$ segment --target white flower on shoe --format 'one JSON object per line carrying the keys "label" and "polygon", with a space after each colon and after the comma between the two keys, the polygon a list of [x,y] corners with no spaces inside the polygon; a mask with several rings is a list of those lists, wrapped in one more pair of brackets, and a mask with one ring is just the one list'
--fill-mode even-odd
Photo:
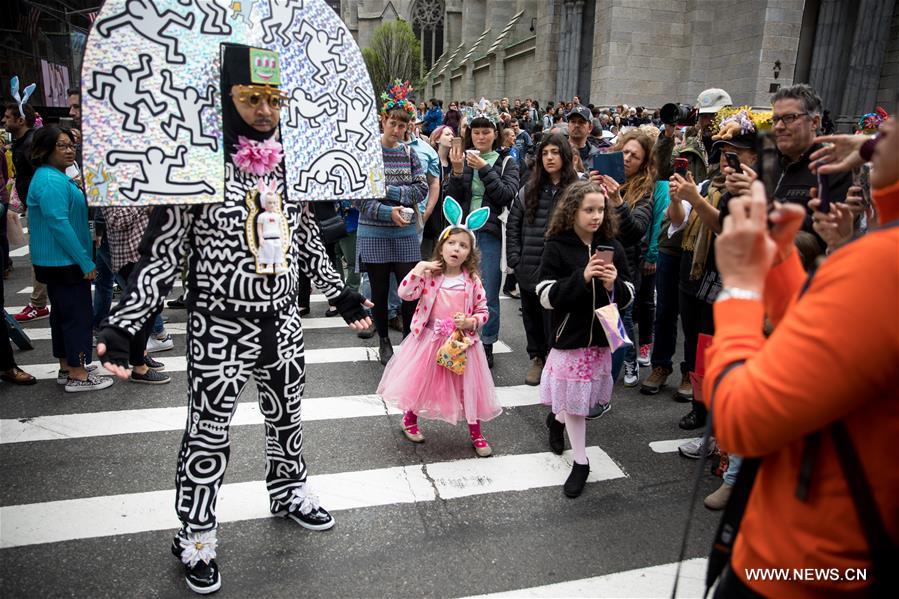
{"label": "white flower on shoe", "polygon": [[191,567],[195,566],[201,560],[206,563],[216,557],[216,546],[217,542],[215,529],[196,533],[188,533],[187,537],[179,537],[179,542],[182,548],[181,559],[183,563]]}
{"label": "white flower on shoe", "polygon": [[294,488],[288,509],[290,512],[297,511],[304,516],[319,510],[320,505],[318,497],[312,493],[308,492],[306,483],[301,483],[298,487]]}

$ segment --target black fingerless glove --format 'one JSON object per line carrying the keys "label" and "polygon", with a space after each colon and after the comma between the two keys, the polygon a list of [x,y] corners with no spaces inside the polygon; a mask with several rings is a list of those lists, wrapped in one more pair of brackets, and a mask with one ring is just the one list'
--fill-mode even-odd
{"label": "black fingerless glove", "polygon": [[99,358],[102,363],[110,363],[127,368],[130,368],[129,360],[130,356],[130,345],[132,336],[121,329],[104,323],[101,327],[97,335],[98,346],[101,343],[106,345],[106,352]]}
{"label": "black fingerless glove", "polygon": [[367,317],[363,304],[367,300],[364,296],[348,287],[345,287],[339,295],[334,299],[329,301],[330,305],[336,307],[338,311],[348,325],[349,324]]}

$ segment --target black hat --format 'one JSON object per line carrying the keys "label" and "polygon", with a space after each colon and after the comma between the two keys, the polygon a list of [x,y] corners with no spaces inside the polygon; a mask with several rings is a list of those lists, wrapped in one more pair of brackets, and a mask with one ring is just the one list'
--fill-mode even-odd
{"label": "black hat", "polygon": [[589,109],[582,105],[576,105],[571,111],[568,115],[569,122],[573,117],[579,117],[584,119],[588,123],[590,123],[592,119],[592,114]]}
{"label": "black hat", "polygon": [[736,148],[744,149],[755,148],[757,143],[757,137],[756,132],[734,135],[731,139],[720,139],[713,142],[713,149],[717,150],[724,145],[729,145]]}

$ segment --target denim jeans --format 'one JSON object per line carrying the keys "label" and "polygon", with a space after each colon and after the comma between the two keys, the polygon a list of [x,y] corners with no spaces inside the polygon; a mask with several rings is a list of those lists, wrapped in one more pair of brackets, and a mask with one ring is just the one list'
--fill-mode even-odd
{"label": "denim jeans", "polygon": [[731,486],[735,484],[742,462],[742,457],[734,454],[728,454],[729,461],[727,471],[723,474],[723,479],[725,483]]}
{"label": "denim jeans", "polygon": [[112,302],[114,275],[111,264],[110,249],[105,234],[96,250],[96,257],[95,261],[97,272],[94,282],[94,290],[92,314],[92,324],[94,329],[100,328],[98,327],[108,316]]}
{"label": "denim jeans", "polygon": [[500,238],[483,231],[476,232],[477,245],[481,254],[481,262],[480,266],[481,276],[486,292],[489,317],[480,335],[481,342],[485,344],[492,344],[497,341],[500,328],[500,303],[499,296],[502,276],[501,267],[502,244]]}
{"label": "denim jeans", "polygon": [[654,327],[654,344],[652,352],[652,366],[672,367],[673,356],[676,350],[679,307],[679,273],[680,257],[659,253],[658,258],[656,276],[656,294],[657,303]]}

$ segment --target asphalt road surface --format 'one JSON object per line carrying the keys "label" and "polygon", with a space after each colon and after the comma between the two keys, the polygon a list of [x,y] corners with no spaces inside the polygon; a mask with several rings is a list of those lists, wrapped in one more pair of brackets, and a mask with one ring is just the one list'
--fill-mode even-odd
{"label": "asphalt road surface", "polygon": [[[672,401],[673,387],[652,398],[618,385],[609,414],[588,424],[587,443],[593,473],[582,497],[571,500],[560,489],[571,467],[570,450],[559,458],[548,451],[545,408],[539,405],[537,388],[523,385],[528,361],[517,300],[504,298],[494,377],[504,409],[502,415],[482,427],[494,450],[493,458],[477,459],[464,428],[422,420],[426,443],[416,446],[403,438],[400,415],[373,396],[383,369],[377,361],[377,340],[362,341],[337,318],[324,318],[326,304],[318,300],[304,323],[308,365],[304,404],[305,453],[312,488],[338,520],[332,531],[312,532],[269,515],[264,482],[264,436],[253,383],[246,388],[233,419],[231,461],[219,499],[218,560],[224,581],[219,597],[467,597],[471,596],[560,597],[669,597],[697,463],[678,456],[675,443],[649,444],[690,437],[676,423],[689,407]],[[190,597],[179,562],[169,552],[169,543],[179,524],[174,511],[174,470],[186,413],[185,311],[165,310],[175,349],[155,356],[167,365],[173,382],[161,387],[119,381],[101,392],[67,394],[57,385],[47,319],[25,325],[36,348],[15,353],[19,365],[41,379],[36,386],[19,388],[0,382],[0,593],[5,597]],[[681,578],[679,597],[701,597],[706,556],[718,517],[698,505]],[[30,263],[24,248],[14,252],[15,270],[5,284],[4,303],[12,314],[29,301]],[[702,496],[714,490],[721,481],[704,472]]]}

